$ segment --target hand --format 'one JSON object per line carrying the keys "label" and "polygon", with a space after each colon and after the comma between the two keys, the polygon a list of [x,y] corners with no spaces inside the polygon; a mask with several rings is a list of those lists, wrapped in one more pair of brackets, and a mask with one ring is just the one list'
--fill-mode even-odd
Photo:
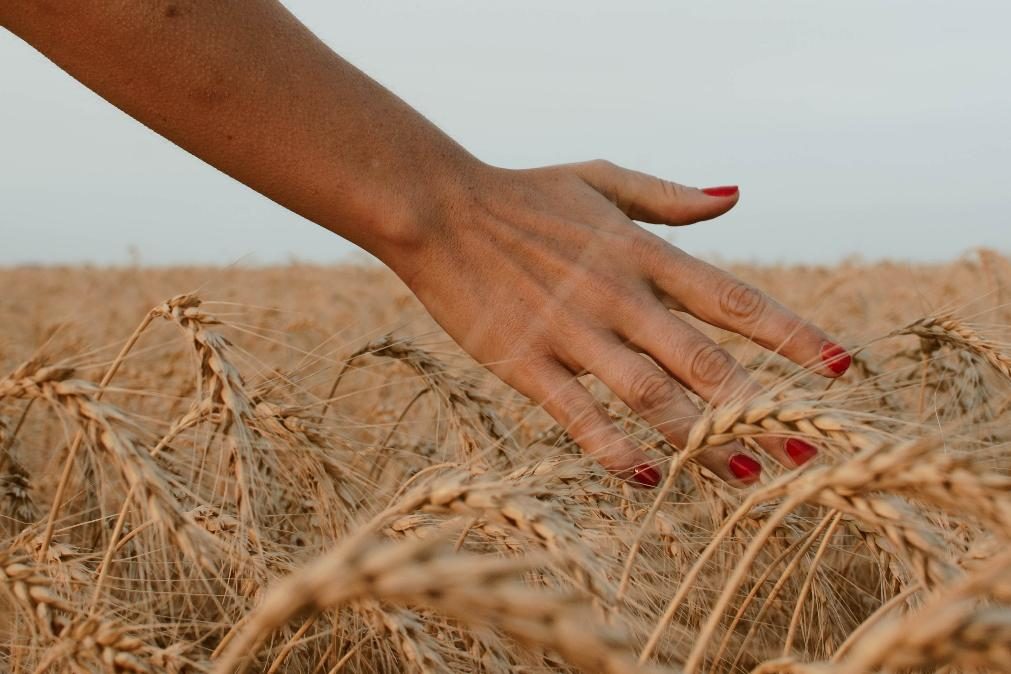
{"label": "hand", "polygon": [[[279,203],[376,254],[405,280],[448,333],[499,377],[539,403],[606,467],[645,486],[655,485],[660,475],[575,377],[584,370],[596,376],[635,411],[679,446],[698,412],[678,384],[714,402],[760,390],[724,350],[668,310],[687,312],[709,323],[741,333],[799,363],[814,363],[828,377],[846,370],[850,358],[819,330],[725,273],[691,257],[636,226],[632,220],[681,225],[718,216],[736,204],[736,190],[710,194],[599,162],[515,172],[486,167],[398,98],[332,52],[280,4],[194,3],[183,12],[154,11],[145,3],[92,2],[62,4],[60,13],[34,2],[0,2],[0,22],[115,105],[199,157]],[[700,460],[725,480],[747,483],[758,478],[759,464],[737,444],[713,449]],[[762,438],[759,443],[787,466],[810,458],[815,450],[796,439]]]}
{"label": "hand", "polygon": [[[683,311],[713,325],[739,333],[827,377],[838,376],[849,366],[849,356],[822,331],[732,275],[690,256],[636,225],[633,220],[679,226],[717,217],[737,204],[737,188],[694,189],[598,161],[585,163],[518,171],[486,168],[416,230],[416,237],[385,262],[398,272],[444,329],[469,353],[504,381],[543,406],[584,450],[610,470],[643,486],[655,486],[661,477],[642,450],[614,425],[605,409],[576,378],[582,372],[593,374],[645,421],[660,430],[674,446],[682,446],[699,411],[682,389],[686,387],[712,403],[759,394],[761,389],[726,351],[677,315]],[[728,483],[747,484],[759,478],[760,464],[737,443],[711,449],[699,460]],[[762,437],[759,445],[778,461],[791,468],[812,458],[817,450],[798,439]]]}

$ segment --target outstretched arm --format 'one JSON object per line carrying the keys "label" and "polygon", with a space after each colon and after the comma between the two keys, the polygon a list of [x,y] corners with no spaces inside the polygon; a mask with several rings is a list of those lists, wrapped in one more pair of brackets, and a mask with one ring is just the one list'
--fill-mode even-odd
{"label": "outstretched arm", "polygon": [[[736,188],[694,189],[599,161],[518,171],[494,168],[477,160],[409,106],[335,54],[275,0],[141,2],[6,0],[0,7],[1,22],[95,92],[178,145],[277,202],[365,248],[392,267],[460,346],[508,383],[540,404],[607,468],[648,487],[660,479],[640,448],[620,431],[575,375],[591,372],[643,418],[680,446],[697,412],[682,386],[713,402],[761,392],[743,368],[715,343],[670,311],[683,312],[744,335],[826,376],[838,376],[849,366],[849,356],[822,331],[735,278],[676,249],[636,225],[633,220],[682,226],[729,211],[739,198]],[[712,449],[700,460],[727,481],[746,484],[758,478],[758,465],[742,446],[732,444]],[[762,438],[761,445],[786,466],[805,462],[815,450],[796,439]]]}
{"label": "outstretched arm", "polygon": [[0,21],[78,80],[128,114],[200,158],[288,208],[381,256],[397,245],[414,244],[420,225],[419,206],[433,207],[433,194],[448,202],[452,191],[463,188],[459,178],[479,169],[480,163],[406,104],[335,54],[280,4],[271,0],[143,2],[5,0],[0,9]]}

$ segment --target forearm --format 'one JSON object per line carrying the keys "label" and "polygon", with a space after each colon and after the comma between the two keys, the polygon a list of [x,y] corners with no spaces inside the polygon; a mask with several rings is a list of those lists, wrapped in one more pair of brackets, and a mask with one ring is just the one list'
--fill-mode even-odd
{"label": "forearm", "polygon": [[52,3],[8,0],[0,13],[3,24],[102,97],[193,154],[286,207],[379,255],[413,243],[420,223],[442,206],[438,202],[461,190],[460,177],[480,167],[479,162],[409,106],[335,54],[277,2],[270,0],[203,2],[123,2],[91,1]]}

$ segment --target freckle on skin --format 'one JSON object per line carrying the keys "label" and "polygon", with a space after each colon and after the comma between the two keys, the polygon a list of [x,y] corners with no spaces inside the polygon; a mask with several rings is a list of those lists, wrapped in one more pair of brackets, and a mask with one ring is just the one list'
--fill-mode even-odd
{"label": "freckle on skin", "polygon": [[181,15],[181,11],[174,5],[168,5],[165,10],[164,15],[168,18],[173,18]]}

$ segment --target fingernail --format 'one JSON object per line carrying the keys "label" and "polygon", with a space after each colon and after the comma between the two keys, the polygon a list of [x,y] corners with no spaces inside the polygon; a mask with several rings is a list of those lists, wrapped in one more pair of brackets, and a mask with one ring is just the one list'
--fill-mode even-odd
{"label": "fingernail", "polygon": [[735,185],[731,186],[721,186],[702,188],[701,191],[709,196],[718,197],[728,197],[737,194],[739,190],[738,186]]}
{"label": "fingernail", "polygon": [[638,465],[634,470],[630,480],[637,486],[650,489],[654,488],[659,484],[661,476],[659,472],[654,468],[646,464]]}
{"label": "fingernail", "polygon": [[753,458],[744,454],[734,454],[729,461],[729,468],[738,479],[750,484],[759,478],[761,471],[761,465]]}
{"label": "fingernail", "polygon": [[830,342],[826,342],[822,345],[821,352],[821,356],[826,365],[834,374],[839,375],[847,371],[851,364],[852,358],[848,352],[839,345]]}
{"label": "fingernail", "polygon": [[791,458],[798,466],[803,464],[810,460],[818,454],[817,449],[811,445],[803,441],[796,438],[791,438],[786,441],[785,446],[786,451]]}

